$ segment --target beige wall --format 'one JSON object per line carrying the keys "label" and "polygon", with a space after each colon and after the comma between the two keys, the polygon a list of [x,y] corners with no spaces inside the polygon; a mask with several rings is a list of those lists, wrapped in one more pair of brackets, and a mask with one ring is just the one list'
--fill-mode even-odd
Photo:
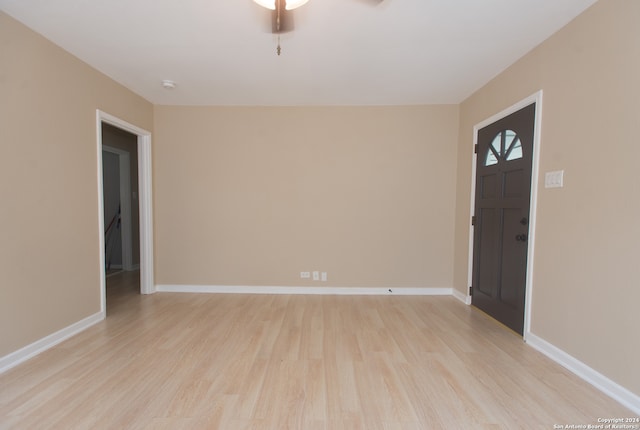
{"label": "beige wall", "polygon": [[100,311],[98,221],[97,161],[95,117],[98,108],[143,128],[151,129],[153,112],[150,104],[4,14],[0,13],[0,142],[3,150],[0,159],[0,318],[0,357],[5,355]]}
{"label": "beige wall", "polygon": [[[446,287],[452,287],[453,233],[458,106],[403,107],[233,108],[156,106],[154,117],[154,202],[155,208],[156,284],[233,285],[265,286]],[[328,271],[327,283],[300,280],[299,272],[312,270]]]}
{"label": "beige wall", "polygon": [[[637,266],[640,255],[640,195],[638,188],[640,148],[637,129],[640,124],[640,3],[635,0],[605,0],[598,3],[461,104],[455,255],[455,288],[466,292],[472,126],[540,89],[544,91],[543,97],[540,170],[533,284],[532,332],[635,393],[640,395],[640,373],[637,369],[637,359],[640,355],[640,338],[638,331],[640,292]],[[544,189],[544,172],[565,169],[565,187],[561,189]]]}

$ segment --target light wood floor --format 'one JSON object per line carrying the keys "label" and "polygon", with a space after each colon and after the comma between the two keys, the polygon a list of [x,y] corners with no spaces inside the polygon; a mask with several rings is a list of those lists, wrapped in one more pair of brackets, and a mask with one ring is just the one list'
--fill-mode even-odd
{"label": "light wood floor", "polygon": [[136,277],[127,272],[110,278],[107,320],[0,376],[0,429],[39,429],[323,429],[552,429],[554,424],[595,424],[598,417],[631,417],[632,413],[523,343],[519,337],[472,307],[467,307],[451,297],[214,295],[160,293],[148,296],[137,295]]}

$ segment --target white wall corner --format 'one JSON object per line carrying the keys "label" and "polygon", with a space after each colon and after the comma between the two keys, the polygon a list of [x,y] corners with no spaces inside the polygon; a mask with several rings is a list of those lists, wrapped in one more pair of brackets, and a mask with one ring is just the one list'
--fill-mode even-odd
{"label": "white wall corner", "polygon": [[104,312],[98,312],[75,323],[43,338],[12,353],[0,358],[0,374],[53,347],[71,337],[104,320],[106,316]]}
{"label": "white wall corner", "polygon": [[640,414],[640,395],[634,393],[603,375],[557,347],[543,339],[529,332],[525,335],[527,344],[542,353],[567,369],[595,387],[605,394],[617,401],[637,414]]}

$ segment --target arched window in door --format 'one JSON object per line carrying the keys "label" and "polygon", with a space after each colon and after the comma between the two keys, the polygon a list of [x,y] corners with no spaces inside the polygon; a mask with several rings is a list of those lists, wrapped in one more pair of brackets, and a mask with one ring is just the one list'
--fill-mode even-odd
{"label": "arched window in door", "polygon": [[484,165],[489,166],[495,165],[502,161],[510,161],[522,158],[523,156],[521,140],[513,130],[501,130],[493,139],[486,153]]}

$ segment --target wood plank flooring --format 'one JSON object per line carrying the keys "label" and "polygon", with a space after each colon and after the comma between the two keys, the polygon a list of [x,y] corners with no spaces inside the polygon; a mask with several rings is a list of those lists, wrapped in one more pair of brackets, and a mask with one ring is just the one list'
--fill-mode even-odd
{"label": "wood plank flooring", "polygon": [[160,293],[148,296],[137,295],[136,274],[124,273],[110,277],[107,320],[0,376],[0,429],[306,429],[310,430],[373,429],[553,429],[554,424],[597,424],[597,417],[632,417],[631,412],[523,343],[517,335],[477,310],[449,297],[365,296],[214,295]]}

